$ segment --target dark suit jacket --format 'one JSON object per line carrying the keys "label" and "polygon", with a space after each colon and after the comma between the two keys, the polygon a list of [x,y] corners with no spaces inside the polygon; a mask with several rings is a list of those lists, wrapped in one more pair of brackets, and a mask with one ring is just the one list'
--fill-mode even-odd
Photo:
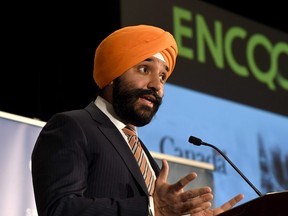
{"label": "dark suit jacket", "polygon": [[[140,170],[129,147],[121,134],[107,116],[92,102],[85,109],[70,111],[57,114],[52,117],[43,128],[39,135],[32,153],[32,175],[35,198],[39,216],[49,215],[58,216],[103,215],[148,216],[148,192]],[[159,173],[159,168],[144,145],[143,147],[157,176]]]}

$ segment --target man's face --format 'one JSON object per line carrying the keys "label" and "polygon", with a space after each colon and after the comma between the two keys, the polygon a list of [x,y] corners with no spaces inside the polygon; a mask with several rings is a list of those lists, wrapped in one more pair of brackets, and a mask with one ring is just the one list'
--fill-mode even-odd
{"label": "man's face", "polygon": [[128,70],[122,75],[113,82],[113,100],[112,104],[115,111],[120,118],[126,123],[130,123],[136,126],[143,126],[149,123],[158,110],[161,104],[164,91],[164,85],[166,81],[167,73],[167,67],[165,63],[157,58],[151,57],[136,65]]}

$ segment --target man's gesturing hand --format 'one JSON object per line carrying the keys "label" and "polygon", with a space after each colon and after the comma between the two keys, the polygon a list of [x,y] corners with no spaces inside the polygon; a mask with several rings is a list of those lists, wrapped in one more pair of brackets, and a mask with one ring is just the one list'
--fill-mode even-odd
{"label": "man's gesturing hand", "polygon": [[162,168],[158,177],[156,181],[155,190],[153,195],[155,211],[156,216],[168,215],[171,216],[178,216],[186,214],[192,214],[197,213],[210,208],[212,204],[210,203],[213,198],[212,191],[210,187],[204,187],[192,189],[185,191],[183,189],[187,184],[197,178],[197,174],[193,172],[180,179],[174,184],[171,185],[167,183],[167,179],[169,171],[169,167],[167,161],[163,159],[162,164]]}

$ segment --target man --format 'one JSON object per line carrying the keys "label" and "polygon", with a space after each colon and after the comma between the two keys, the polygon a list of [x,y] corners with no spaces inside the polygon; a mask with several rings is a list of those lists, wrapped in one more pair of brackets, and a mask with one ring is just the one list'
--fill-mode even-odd
{"label": "man", "polygon": [[[161,171],[143,143],[133,134],[136,130],[135,126],[143,126],[149,123],[159,108],[164,94],[164,85],[174,69],[178,50],[175,40],[171,34],[157,27],[145,25],[137,25],[125,27],[114,32],[101,42],[95,53],[93,77],[100,90],[95,101],[90,103],[86,108],[57,114],[52,117],[43,128],[39,135],[32,154],[32,173],[34,190],[37,208],[39,216],[78,215],[119,215],[132,216],[162,215],[177,216],[187,214],[199,216],[216,215],[231,208],[244,197],[240,193],[221,207],[211,210],[212,190],[208,187],[197,188],[186,191],[182,189],[197,176],[195,172],[181,178],[176,183],[171,185],[166,182],[169,170],[167,161],[163,159]],[[143,164],[147,165],[143,175],[142,172]],[[141,156],[133,156],[137,151]],[[141,162],[137,162],[139,157]]]}

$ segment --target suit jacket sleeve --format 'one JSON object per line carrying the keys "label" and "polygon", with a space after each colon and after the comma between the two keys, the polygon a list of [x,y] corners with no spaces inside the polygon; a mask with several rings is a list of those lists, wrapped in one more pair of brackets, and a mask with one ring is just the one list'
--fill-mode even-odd
{"label": "suit jacket sleeve", "polygon": [[[148,196],[147,191],[143,190],[142,182],[137,179],[141,174],[127,144],[115,126],[106,117],[102,116],[102,121],[96,122],[86,110],[79,110],[55,115],[49,120],[40,133],[32,153],[32,175],[35,198],[39,216],[56,216],[60,215],[79,216],[105,215],[148,216]],[[117,141],[112,143],[112,140]]]}

